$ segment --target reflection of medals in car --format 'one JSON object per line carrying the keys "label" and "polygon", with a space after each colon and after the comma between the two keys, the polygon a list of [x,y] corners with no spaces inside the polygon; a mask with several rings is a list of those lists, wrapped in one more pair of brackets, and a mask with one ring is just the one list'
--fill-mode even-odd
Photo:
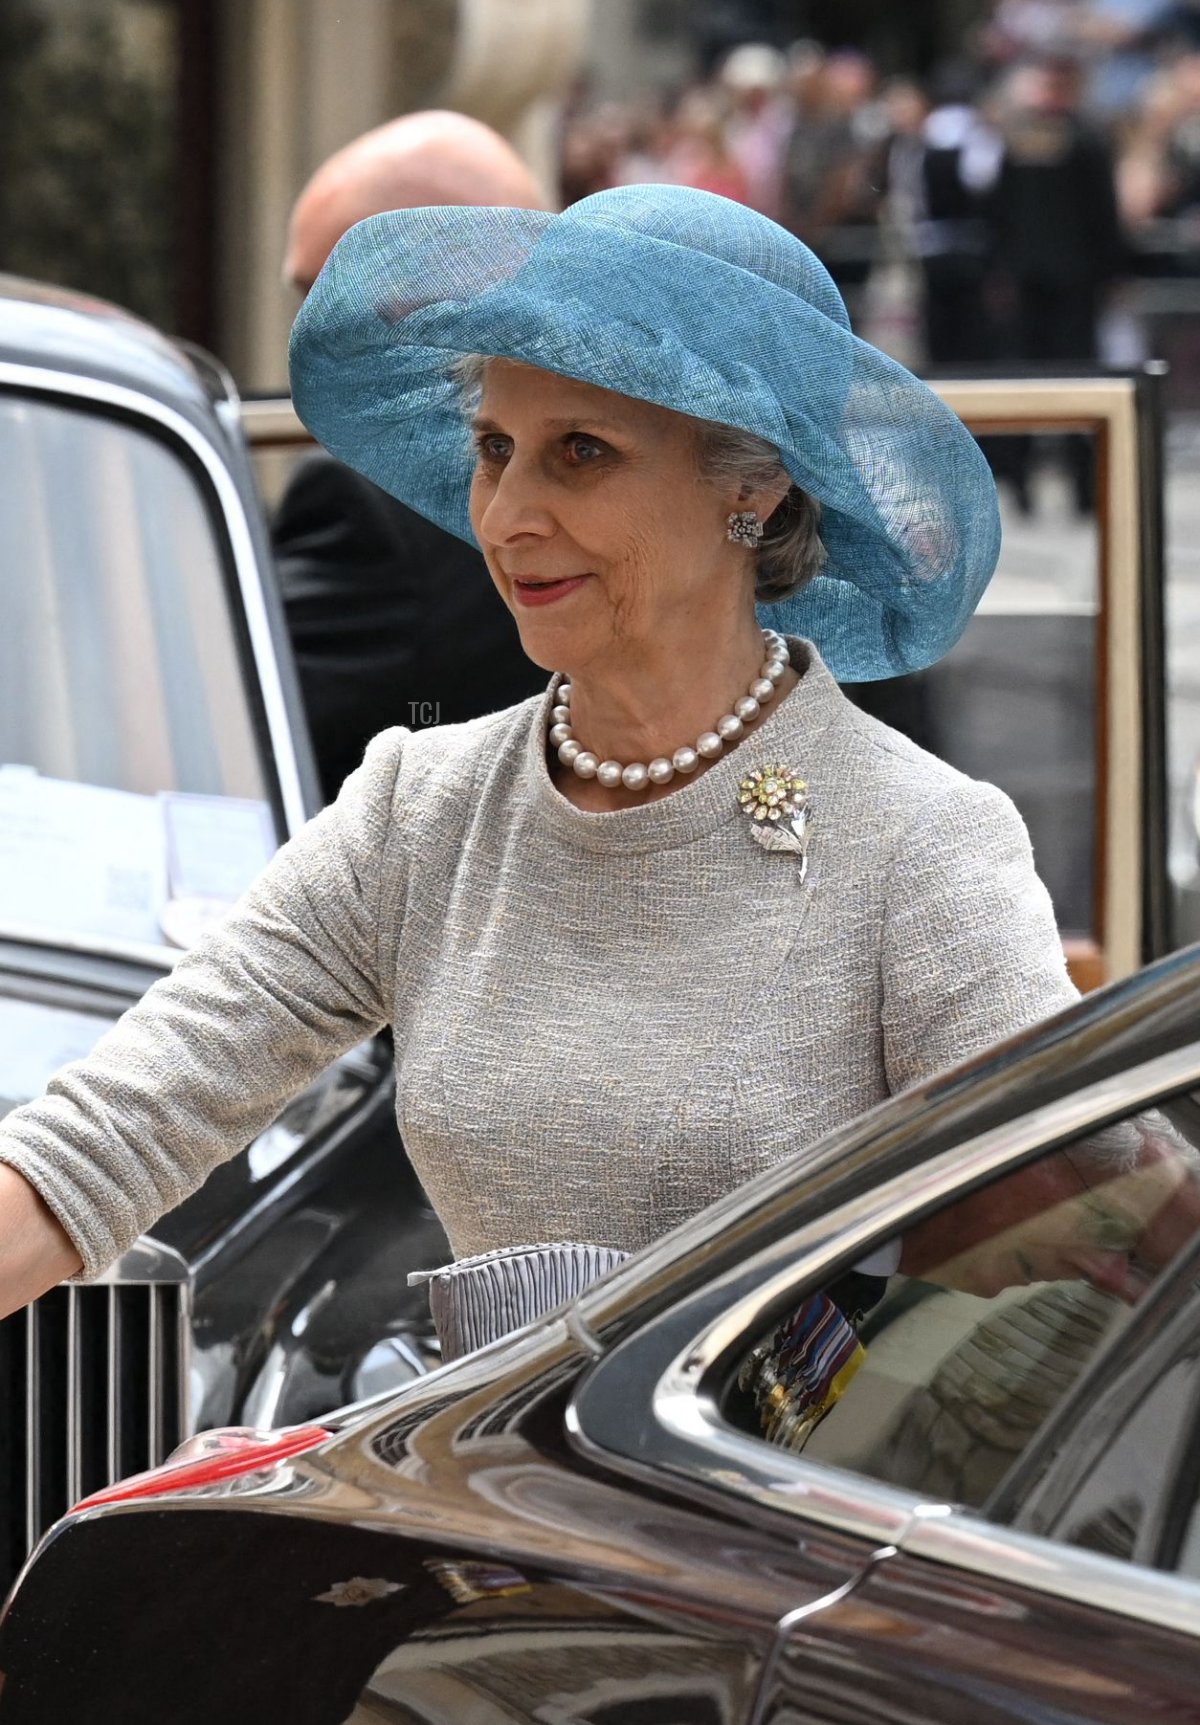
{"label": "reflection of medals in car", "polygon": [[799,1453],[815,1427],[841,1397],[867,1356],[854,1324],[824,1291],[809,1297],[782,1321],[767,1343],[755,1349],[744,1363],[738,1377],[739,1388],[753,1396],[762,1433],[767,1442]]}
{"label": "reflection of medals in car", "polygon": [[345,1581],[332,1584],[329,1590],[313,1597],[316,1602],[327,1603],[339,1608],[364,1606],[381,1600],[390,1595],[404,1590],[404,1584],[392,1582],[382,1578],[369,1578],[357,1576]]}
{"label": "reflection of medals in car", "polygon": [[522,1573],[503,1564],[467,1559],[450,1560],[423,1559],[424,1567],[444,1586],[456,1603],[463,1605],[476,1603],[487,1598],[504,1598],[532,1592],[531,1584]]}
{"label": "reflection of medals in car", "polygon": [[808,863],[808,836],[812,816],[807,781],[800,777],[787,765],[776,763],[753,769],[740,783],[737,799],[743,813],[750,820],[752,836],[764,849],[793,855],[799,859],[799,879],[802,884],[806,878]]}

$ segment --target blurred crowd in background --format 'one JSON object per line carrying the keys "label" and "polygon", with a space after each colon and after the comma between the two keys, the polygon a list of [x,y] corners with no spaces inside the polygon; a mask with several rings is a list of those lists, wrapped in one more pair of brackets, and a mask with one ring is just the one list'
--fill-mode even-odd
{"label": "blurred crowd in background", "polygon": [[923,78],[884,76],[866,52],[801,39],[787,46],[745,41],[722,53],[700,82],[629,102],[595,101],[581,84],[566,111],[562,143],[562,193],[565,203],[615,184],[658,180],[692,185],[746,202],[785,224],[814,247],[838,281],[859,331],[909,363],[931,369],[1020,361],[1025,365],[1139,359],[1149,349],[1130,282],[1200,276],[1200,0],[999,0],[955,54]]}

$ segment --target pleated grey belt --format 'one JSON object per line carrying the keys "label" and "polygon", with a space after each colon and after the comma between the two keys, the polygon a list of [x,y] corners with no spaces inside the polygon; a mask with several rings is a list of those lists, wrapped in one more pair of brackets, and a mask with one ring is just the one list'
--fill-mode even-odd
{"label": "pleated grey belt", "polygon": [[525,1325],[579,1294],[591,1283],[629,1255],[617,1249],[581,1244],[556,1242],[523,1247],[505,1248],[456,1261],[435,1270],[410,1273],[409,1286],[427,1284],[432,1315],[440,1338],[443,1360],[454,1360]]}

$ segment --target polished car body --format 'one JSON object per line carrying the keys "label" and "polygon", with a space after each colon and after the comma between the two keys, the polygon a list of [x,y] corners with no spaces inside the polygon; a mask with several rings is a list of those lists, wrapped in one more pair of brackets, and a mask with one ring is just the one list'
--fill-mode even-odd
{"label": "polished car body", "polygon": [[[85,1051],[172,963],[185,942],[318,807],[316,782],[272,583],[270,554],[235,395],[219,367],[106,305],[10,279],[0,291],[0,818],[0,1113],[40,1093],[58,1064]],[[196,1427],[238,1419],[268,1425],[320,1413],[372,1388],[405,1381],[436,1360],[423,1296],[406,1288],[406,1270],[445,1261],[444,1238],[406,1164],[394,1125],[390,1049],[382,1039],[356,1048],[293,1102],[275,1124],[118,1262],[99,1285],[58,1289],[0,1328],[0,1587],[6,1586],[39,1536],[79,1496],[163,1458]]]}
{"label": "polished car body", "polygon": [[[1200,1718],[1200,1207],[1195,1169],[1200,1077],[1200,948],[1085,999],[1061,1017],[878,1109],[801,1157],[757,1179],[594,1284],[578,1301],[510,1339],[271,1448],[164,1471],[81,1508],[49,1535],[10,1600],[0,1632],[0,1725],[50,1720],[299,1725],[520,1725],[534,1721],[746,1725],[1181,1721]],[[1163,1214],[1185,1224],[1129,1306],[1077,1281],[1005,1289],[990,1300],[955,1291],[954,1277],[892,1277],[889,1321],[868,1336],[867,1363],[799,1454],[772,1446],[730,1411],[731,1385],[752,1344],[788,1309],[878,1251],[1054,1162],[1067,1147],[1109,1146],[1136,1129],[1181,1158]],[[936,1432],[921,1424],[924,1399],[973,1348],[978,1357]],[[903,1466],[870,1458],[870,1429],[888,1426],[891,1457],[916,1433]],[[1038,1343],[1000,1389],[1019,1333]],[[953,1466],[956,1492],[937,1489],[943,1463]],[[1046,1327],[1047,1300],[1068,1314]]]}

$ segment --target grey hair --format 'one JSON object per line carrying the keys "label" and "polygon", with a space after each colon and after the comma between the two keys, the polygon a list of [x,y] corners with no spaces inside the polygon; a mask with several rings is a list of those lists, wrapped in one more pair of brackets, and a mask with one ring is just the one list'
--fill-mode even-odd
{"label": "grey hair", "polygon": [[447,375],[459,392],[464,416],[469,418],[477,411],[481,399],[486,356],[474,353],[458,355],[449,365]]}
{"label": "grey hair", "polygon": [[776,447],[751,432],[711,422],[700,422],[698,453],[701,471],[706,477],[750,491],[785,482],[788,488],[784,497],[764,525],[764,535],[757,550],[756,599],[765,604],[775,603],[799,591],[818,574],[827,557],[819,533],[821,514],[820,503],[791,481]]}
{"label": "grey hair", "polygon": [[[827,557],[819,533],[821,511],[819,503],[790,480],[779,453],[773,445],[749,431],[701,420],[698,424],[698,458],[701,474],[717,482],[750,491],[785,482],[789,489],[765,524],[764,536],[755,554],[757,563],[755,595],[759,602],[771,604],[795,594],[819,572]],[[464,414],[469,417],[477,410],[481,396],[486,355],[464,354],[453,360],[447,374],[460,393]]]}

